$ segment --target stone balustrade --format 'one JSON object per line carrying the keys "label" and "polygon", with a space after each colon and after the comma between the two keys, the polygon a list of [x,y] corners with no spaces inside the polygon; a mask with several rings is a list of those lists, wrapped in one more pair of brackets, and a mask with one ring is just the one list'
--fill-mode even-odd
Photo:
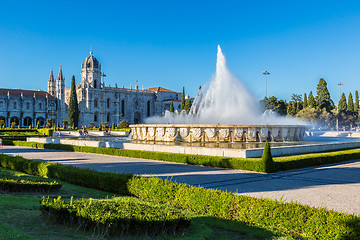
{"label": "stone balustrade", "polygon": [[130,125],[132,137],[133,140],[155,141],[178,142],[258,142],[273,141],[277,142],[290,141],[303,141],[306,127],[302,125],[198,125],[176,124],[138,124],[136,125]]}

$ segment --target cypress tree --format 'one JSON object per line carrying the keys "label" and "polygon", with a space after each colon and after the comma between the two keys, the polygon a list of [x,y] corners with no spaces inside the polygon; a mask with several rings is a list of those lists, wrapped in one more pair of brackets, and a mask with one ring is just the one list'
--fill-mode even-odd
{"label": "cypress tree", "polygon": [[190,110],[192,105],[191,100],[190,99],[186,101],[184,109],[184,111],[185,109],[188,114]]}
{"label": "cypress tree", "polygon": [[174,113],[174,106],[173,101],[171,101],[170,110],[170,112]]}
{"label": "cypress tree", "polygon": [[184,110],[185,106],[185,90],[183,86],[182,96],[181,105],[181,111]]}
{"label": "cypress tree", "polygon": [[308,94],[304,93],[303,107],[304,108],[306,108],[308,106],[307,95]]}
{"label": "cypress tree", "polygon": [[359,95],[357,89],[355,92],[355,100],[354,107],[354,111],[357,112],[359,111]]}
{"label": "cypress tree", "polygon": [[262,158],[261,159],[263,168],[262,171],[266,173],[270,173],[275,171],[275,164],[273,160],[270,147],[270,144],[267,140],[264,147]]}
{"label": "cypress tree", "polygon": [[346,97],[344,93],[342,94],[342,98],[339,100],[338,107],[339,110],[347,110],[347,108]]}
{"label": "cypress tree", "polygon": [[315,98],[313,96],[312,91],[310,91],[308,99],[308,107],[313,108],[317,107],[316,106]]}
{"label": "cypress tree", "polygon": [[327,112],[331,112],[330,111],[332,107],[332,102],[329,91],[328,90],[326,81],[322,78],[321,78],[317,86],[317,95],[315,98],[316,102],[316,106],[320,109],[326,108]]}
{"label": "cypress tree", "polygon": [[347,110],[353,112],[354,110],[354,106],[352,94],[350,91],[348,99]]}
{"label": "cypress tree", "polygon": [[69,108],[68,117],[69,121],[69,125],[75,128],[76,127],[78,127],[79,113],[77,98],[76,88],[75,83],[75,78],[76,77],[72,76],[71,87],[70,93]]}

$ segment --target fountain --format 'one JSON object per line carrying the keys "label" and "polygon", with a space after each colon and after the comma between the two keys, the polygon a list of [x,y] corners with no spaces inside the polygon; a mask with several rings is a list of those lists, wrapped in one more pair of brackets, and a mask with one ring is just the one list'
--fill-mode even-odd
{"label": "fountain", "polygon": [[153,117],[146,119],[145,124],[141,124],[131,125],[132,137],[135,140],[169,142],[256,142],[273,141],[277,142],[290,141],[303,141],[306,127],[304,122],[291,118],[277,116],[269,112],[261,113],[259,105],[238,79],[227,69],[225,58],[221,50],[220,46],[218,46],[216,69],[215,76],[208,86],[201,87],[189,113],[172,113],[167,111],[163,117]]}

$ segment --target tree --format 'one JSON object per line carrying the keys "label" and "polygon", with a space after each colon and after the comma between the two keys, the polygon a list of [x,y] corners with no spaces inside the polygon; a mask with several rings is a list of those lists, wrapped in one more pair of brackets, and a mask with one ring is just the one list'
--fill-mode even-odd
{"label": "tree", "polygon": [[315,98],[316,102],[316,106],[320,109],[322,109],[325,107],[327,112],[330,112],[333,107],[333,103],[331,99],[330,94],[327,88],[327,84],[325,80],[322,78],[321,78],[317,86],[317,95]]}
{"label": "tree", "polygon": [[185,88],[183,87],[182,95],[181,106],[181,111],[184,110],[185,106]]}
{"label": "tree", "polygon": [[297,112],[296,117],[309,121],[314,125],[317,118],[318,118],[319,114],[318,110],[316,108],[312,108],[308,107],[303,109],[298,113]]}
{"label": "tree", "polygon": [[290,101],[287,108],[287,115],[292,116],[294,116],[296,113],[296,103],[294,101]]}
{"label": "tree", "polygon": [[75,128],[76,127],[78,127],[79,113],[77,97],[75,82],[75,78],[76,77],[72,76],[71,86],[70,93],[69,108],[68,117],[69,121],[69,125]]}
{"label": "tree", "polygon": [[323,108],[319,116],[320,123],[326,128],[329,128],[332,120],[332,114],[328,112],[327,112],[325,108]]}
{"label": "tree", "polygon": [[354,104],[352,94],[350,91],[348,99],[347,110],[351,112],[354,112]]}
{"label": "tree", "polygon": [[308,94],[304,93],[303,107],[304,108],[306,108],[308,106],[307,95]]}
{"label": "tree", "polygon": [[68,121],[67,120],[63,120],[62,124],[63,122],[63,128],[65,129],[68,125]]}
{"label": "tree", "polygon": [[308,107],[313,108],[317,107],[316,106],[316,102],[314,97],[313,96],[312,91],[310,91],[308,99]]}
{"label": "tree", "polygon": [[338,108],[340,111],[343,110],[347,110],[347,108],[346,97],[344,93],[342,93],[342,95],[341,99],[340,99],[338,104]]}
{"label": "tree", "polygon": [[263,154],[261,160],[262,168],[261,170],[266,173],[270,173],[275,171],[275,165],[272,156],[271,151],[270,144],[267,140],[264,147]]}
{"label": "tree", "polygon": [[185,110],[188,114],[191,108],[192,104],[190,99],[188,99],[185,104],[184,110]]}
{"label": "tree", "polygon": [[173,101],[171,101],[170,110],[170,112],[174,113],[174,106]]}
{"label": "tree", "polygon": [[355,100],[354,107],[354,111],[357,112],[359,111],[359,95],[357,89],[355,92]]}
{"label": "tree", "polygon": [[287,110],[288,104],[283,100],[279,100],[275,97],[273,96],[269,98],[265,98],[259,102],[263,106],[264,110],[270,110],[275,112],[281,115],[285,115],[287,114]]}

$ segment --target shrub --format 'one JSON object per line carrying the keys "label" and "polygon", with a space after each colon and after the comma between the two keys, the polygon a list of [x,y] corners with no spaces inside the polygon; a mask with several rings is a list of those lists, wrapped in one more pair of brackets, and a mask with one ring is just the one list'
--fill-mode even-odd
{"label": "shrub", "polygon": [[285,232],[298,234],[318,239],[360,239],[360,218],[354,215],[341,213],[323,208],[315,208],[307,206],[303,206],[297,203],[287,203],[266,199],[261,199],[215,190],[175,183],[157,178],[132,178],[128,185],[129,192],[140,199],[168,204],[176,207],[193,211],[210,216],[239,221],[263,227],[267,227],[275,229],[280,229]]}
{"label": "shrub", "polygon": [[106,200],[100,200],[88,199],[86,200],[62,201],[59,196],[58,199],[50,200],[47,198],[42,198],[41,203],[42,214],[55,220],[59,223],[66,223],[72,226],[76,226],[81,227],[86,230],[90,230],[94,233],[105,236],[112,235],[121,235],[129,233],[133,235],[145,234],[152,237],[162,233],[174,233],[189,226],[190,219],[183,214],[177,209],[144,202],[133,198],[121,198]]}
{"label": "shrub", "polygon": [[0,190],[8,192],[20,192],[24,191],[35,192],[44,192],[55,191],[60,189],[62,185],[59,183],[54,181],[50,182],[46,181],[36,181],[31,179],[13,178],[0,178]]}
{"label": "shrub", "polygon": [[274,172],[275,170],[274,162],[272,156],[270,147],[270,143],[267,141],[264,148],[263,153],[261,160],[262,168],[262,172],[269,173]]}
{"label": "shrub", "polygon": [[117,126],[117,128],[128,128],[130,124],[130,123],[126,121],[121,121]]}

